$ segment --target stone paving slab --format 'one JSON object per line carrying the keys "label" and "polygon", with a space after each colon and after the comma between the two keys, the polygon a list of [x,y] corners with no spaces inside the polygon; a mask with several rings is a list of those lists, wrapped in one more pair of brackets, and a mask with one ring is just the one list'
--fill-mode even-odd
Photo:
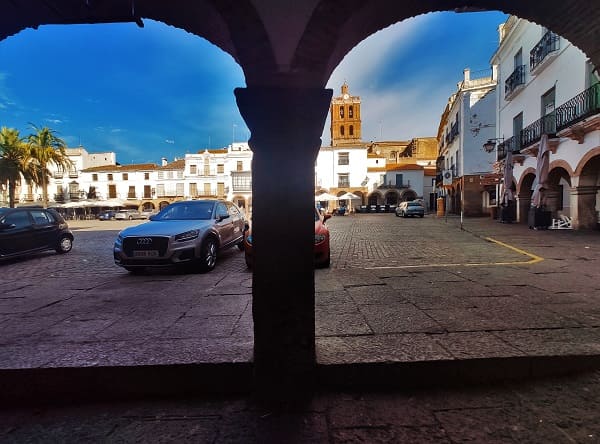
{"label": "stone paving slab", "polygon": [[251,397],[235,395],[172,399],[149,399],[117,403],[96,403],[72,405],[54,405],[0,409],[0,441],[7,443],[42,442],[169,442],[262,443],[271,442],[304,443],[388,442],[401,443],[454,443],[463,442],[486,443],[596,443],[600,441],[600,372],[594,372],[566,378],[553,378],[529,382],[435,390],[371,391],[360,390],[317,393],[302,402],[268,406],[258,403]]}
{"label": "stone paving slab", "polygon": [[[600,340],[595,330],[600,327],[600,284],[596,278],[599,257],[598,233],[559,233],[536,231],[514,224],[499,224],[487,219],[468,219],[461,230],[456,219],[441,220],[429,215],[423,219],[405,220],[386,213],[333,218],[328,222],[332,235],[332,268],[315,270],[317,358],[320,365],[384,362],[448,361],[581,354],[596,354]],[[111,246],[119,225],[86,221],[73,228],[77,236],[73,252],[67,255],[44,254],[3,264],[0,285],[0,369],[47,368],[58,365],[71,366],[132,365],[252,361],[252,278],[239,251],[231,248],[220,257],[216,270],[205,275],[169,270],[134,277],[112,263]],[[528,263],[536,254],[544,258],[541,262]],[[517,247],[511,249],[489,238]]]}

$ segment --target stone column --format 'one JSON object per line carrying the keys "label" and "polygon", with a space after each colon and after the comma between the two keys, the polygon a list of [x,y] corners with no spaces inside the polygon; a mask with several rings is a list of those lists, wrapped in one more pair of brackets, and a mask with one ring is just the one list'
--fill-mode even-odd
{"label": "stone column", "polygon": [[528,224],[528,215],[529,209],[531,205],[531,191],[526,193],[522,193],[518,194],[516,199],[517,201],[517,222],[519,223]]}
{"label": "stone column", "polygon": [[258,396],[274,399],[293,396],[308,391],[313,383],[315,366],[314,273],[314,179],[316,158],[321,145],[321,136],[332,96],[332,90],[319,89],[250,87],[235,89],[238,107],[251,132],[250,146],[253,152],[252,177],[253,206],[252,217],[253,252],[253,305],[255,382]]}
{"label": "stone column", "polygon": [[597,186],[579,186],[577,187],[572,187],[570,192],[572,225],[574,229],[593,229],[597,227],[598,217],[595,209],[596,203],[596,195],[598,188]]}

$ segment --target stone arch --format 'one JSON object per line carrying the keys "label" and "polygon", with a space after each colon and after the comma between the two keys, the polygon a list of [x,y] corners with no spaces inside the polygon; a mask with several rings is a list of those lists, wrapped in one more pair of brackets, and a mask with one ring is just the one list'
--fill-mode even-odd
{"label": "stone arch", "polygon": [[585,167],[587,166],[589,161],[600,154],[600,147],[596,147],[586,152],[579,162],[576,168],[574,173],[571,175],[576,176],[581,176]]}
{"label": "stone arch", "polygon": [[553,160],[549,165],[549,171],[551,171],[556,168],[561,168],[566,171],[566,173],[570,176],[568,177],[573,177],[575,175],[573,170],[570,164],[566,161],[562,159],[557,159],[559,160]]}
{"label": "stone arch", "polygon": [[384,197],[380,191],[373,191],[367,196],[368,205],[381,205],[383,202]]}
{"label": "stone arch", "polygon": [[392,190],[388,190],[385,194],[384,199],[384,203],[387,205],[396,205],[399,203],[400,197],[399,191],[394,189]]}
{"label": "stone arch", "polygon": [[[531,187],[535,178],[536,174],[535,168],[529,167],[522,173],[520,178],[517,184],[517,193],[520,194],[524,192],[531,191]],[[533,178],[529,177],[533,174]]]}
{"label": "stone arch", "polygon": [[411,201],[417,199],[417,195],[415,191],[411,189],[406,189],[401,192],[400,197],[400,201]]}
{"label": "stone arch", "polygon": [[554,167],[551,166],[549,171],[547,183],[549,188],[546,192],[546,202],[547,208],[555,215],[560,212],[570,216],[570,197],[572,177],[569,171],[561,164],[553,162]]}
{"label": "stone arch", "polygon": [[[451,0],[443,3],[433,0],[424,0],[420,2],[369,2],[333,0],[325,0],[297,4],[291,17],[286,9],[267,8],[262,0],[239,0],[233,8],[226,4],[205,2],[164,2],[157,0],[140,1],[133,9],[129,2],[113,2],[109,6],[99,2],[64,4],[59,11],[47,7],[44,0],[32,0],[23,7],[12,1],[2,8],[3,20],[0,26],[0,40],[29,27],[36,28],[43,24],[134,22],[141,26],[143,17],[160,21],[204,38],[232,56],[241,65],[248,86],[265,86],[323,87],[333,71],[348,52],[366,38],[380,30],[409,18],[432,12],[447,11],[475,11],[496,10],[515,15],[544,26],[567,39],[586,53],[596,66],[600,65],[600,52],[596,30],[600,25],[595,3],[575,0],[547,0],[544,8],[532,8],[528,2],[497,0],[472,0],[466,7],[463,0]],[[288,38],[274,38],[281,33],[280,23],[294,21],[296,26],[287,26]]]}

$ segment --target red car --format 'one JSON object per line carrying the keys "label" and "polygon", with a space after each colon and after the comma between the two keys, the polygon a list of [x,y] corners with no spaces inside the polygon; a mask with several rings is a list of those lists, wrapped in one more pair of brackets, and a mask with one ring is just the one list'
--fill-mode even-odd
{"label": "red car", "polygon": [[[314,254],[315,266],[319,268],[326,268],[330,266],[330,234],[328,229],[325,225],[325,221],[329,219],[332,215],[321,215],[315,207],[314,214],[315,227],[314,244]],[[244,247],[246,264],[250,269],[252,266],[252,261],[253,257],[252,252],[252,233],[250,229],[245,232],[244,239]]]}

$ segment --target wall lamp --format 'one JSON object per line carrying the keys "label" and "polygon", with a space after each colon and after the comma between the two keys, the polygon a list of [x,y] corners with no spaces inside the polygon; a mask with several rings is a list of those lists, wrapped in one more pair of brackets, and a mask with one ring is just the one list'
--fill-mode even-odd
{"label": "wall lamp", "polygon": [[493,138],[486,140],[488,141],[483,144],[483,149],[488,153],[490,153],[495,150],[496,146],[496,142],[500,141],[500,143],[504,141],[503,137],[499,138]]}

